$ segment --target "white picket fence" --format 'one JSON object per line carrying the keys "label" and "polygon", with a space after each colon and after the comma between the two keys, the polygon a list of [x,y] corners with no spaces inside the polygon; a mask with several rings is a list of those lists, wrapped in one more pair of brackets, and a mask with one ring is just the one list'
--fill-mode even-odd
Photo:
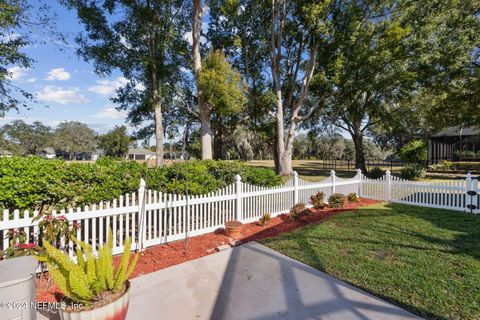
{"label": "white picket fence", "polygon": [[[163,193],[146,188],[142,178],[138,192],[124,195],[112,201],[84,207],[53,212],[56,216],[65,215],[71,225],[75,223],[81,226],[77,229],[76,238],[90,244],[95,249],[106,242],[108,229],[112,229],[114,242],[113,247],[114,254],[122,252],[124,240],[129,236],[132,240],[132,249],[141,249],[155,245],[182,239],[187,235],[192,236],[208,233],[224,226],[225,221],[236,220],[246,223],[258,220],[266,211],[273,216],[287,212],[295,203],[302,202],[308,204],[310,196],[321,190],[327,197],[336,192],[347,193],[360,191],[361,173],[350,179],[340,179],[332,172],[331,176],[323,181],[315,183],[304,181],[295,173],[290,180],[277,187],[261,187],[242,182],[240,176],[236,176],[236,182],[215,192],[202,195],[193,195],[189,196]],[[0,225],[0,235],[3,240],[0,249],[4,250],[10,246],[9,239],[5,235],[10,230],[23,230],[27,236],[27,242],[38,242],[40,232],[37,221],[32,223],[33,218],[38,215],[37,211],[32,212],[15,210],[11,212],[5,209]],[[74,243],[63,243],[70,255],[74,255]]]}
{"label": "white picket fence", "polygon": [[473,178],[469,172],[464,180],[459,180],[432,182],[416,182],[401,179],[391,175],[388,170],[386,175],[379,179],[374,180],[369,179],[364,176],[361,177],[360,195],[367,198],[386,201],[434,208],[438,208],[469,212],[476,214],[480,213],[479,209],[480,203],[480,198],[478,197],[479,183],[478,178]]}
{"label": "white picket fence", "polygon": [[[218,191],[203,195],[189,196],[163,193],[145,188],[145,181],[141,180],[139,191],[127,194],[111,201],[84,207],[53,212],[54,215],[65,215],[70,224],[79,223],[76,235],[78,239],[92,245],[95,250],[107,240],[107,230],[112,229],[114,241],[114,254],[122,252],[124,240],[129,236],[132,240],[132,250],[141,249],[152,246],[210,232],[224,226],[225,221],[236,220],[246,223],[258,220],[266,211],[273,216],[288,212],[293,205],[300,202],[308,204],[311,195],[323,190],[327,199],[334,192],[346,194],[353,192],[357,193],[362,197],[399,203],[479,213],[478,179],[473,179],[469,173],[464,181],[439,182],[431,183],[406,181],[393,176],[389,172],[382,178],[375,180],[367,178],[358,169],[356,177],[348,179],[337,178],[333,170],[330,177],[320,182],[308,182],[301,179],[294,173],[292,179],[277,187],[260,187],[241,182],[240,176],[236,176],[236,182]],[[0,249],[5,250],[10,244],[6,235],[9,230],[23,230],[27,236],[27,242],[38,242],[40,233],[38,223],[31,220],[39,213],[15,210],[11,212],[5,209],[0,225]],[[70,241],[64,244],[70,255],[74,255],[74,244]]]}

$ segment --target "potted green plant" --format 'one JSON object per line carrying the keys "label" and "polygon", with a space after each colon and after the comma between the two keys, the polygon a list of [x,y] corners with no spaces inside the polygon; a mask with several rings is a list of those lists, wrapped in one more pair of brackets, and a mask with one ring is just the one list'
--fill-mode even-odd
{"label": "potted green plant", "polygon": [[116,268],[113,264],[112,253],[113,244],[110,230],[107,243],[99,249],[97,254],[93,254],[91,246],[72,237],[77,246],[76,253],[77,258],[76,262],[65,253],[51,245],[47,240],[43,242],[44,251],[36,258],[45,263],[53,280],[57,286],[65,295],[60,312],[60,317],[65,320],[76,319],[105,319],[122,320],[126,318],[129,302],[129,292],[130,284],[128,279],[136,265],[139,256],[137,253],[130,264],[131,248],[131,241],[128,237],[124,244],[124,251],[120,262]]}

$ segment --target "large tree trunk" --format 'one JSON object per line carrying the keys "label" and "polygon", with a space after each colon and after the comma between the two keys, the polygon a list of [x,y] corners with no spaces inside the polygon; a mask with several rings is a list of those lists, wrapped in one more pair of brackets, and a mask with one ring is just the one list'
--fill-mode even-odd
{"label": "large tree trunk", "polygon": [[[163,166],[163,159],[164,155],[163,148],[163,118],[162,109],[161,105],[160,98],[159,88],[157,80],[156,68],[155,67],[151,70],[152,90],[153,88],[152,100],[154,107],[155,132],[156,149],[155,150],[156,160],[155,162],[157,167]],[[148,166],[148,157],[146,160]]]}
{"label": "large tree trunk", "polygon": [[192,45],[194,68],[194,73],[196,81],[197,91],[197,96],[199,107],[200,120],[201,124],[200,131],[202,152],[201,153],[202,159],[212,159],[212,148],[211,125],[211,111],[210,106],[206,103],[199,85],[199,76],[202,66],[201,62],[200,43],[202,21],[204,13],[205,7],[202,7],[201,0],[193,0],[193,5],[194,9],[193,16],[192,41]]}
{"label": "large tree trunk", "polygon": [[361,170],[363,174],[367,174],[368,173],[365,159],[363,141],[363,136],[361,132],[362,131],[352,131],[354,132],[350,132],[355,148],[355,162],[356,168]]}
{"label": "large tree trunk", "polygon": [[223,127],[222,120],[219,116],[217,123],[215,127],[214,146],[213,145],[214,151],[214,159],[218,160],[223,159]]}
{"label": "large tree trunk", "polygon": [[[156,102],[155,109],[155,134],[156,148],[155,152],[156,156],[156,166],[159,167],[163,165],[164,152],[163,149],[163,122],[162,124],[163,117],[161,108],[161,104],[158,102]],[[147,165],[148,163],[148,159],[146,159],[147,161]]]}

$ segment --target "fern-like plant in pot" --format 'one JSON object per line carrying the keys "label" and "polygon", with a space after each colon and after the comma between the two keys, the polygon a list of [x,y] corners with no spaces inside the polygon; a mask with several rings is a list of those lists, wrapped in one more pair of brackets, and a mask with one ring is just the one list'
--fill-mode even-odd
{"label": "fern-like plant in pot", "polygon": [[45,263],[53,280],[57,286],[65,295],[64,308],[60,309],[60,317],[65,320],[74,319],[125,319],[128,309],[130,285],[128,279],[135,267],[139,256],[137,252],[130,264],[131,248],[131,241],[128,237],[124,244],[124,251],[120,262],[116,268],[113,263],[112,252],[113,247],[112,232],[109,231],[107,243],[100,248],[95,255],[91,246],[71,236],[77,247],[76,252],[77,260],[76,262],[65,253],[57,249],[47,241],[43,242],[44,251],[36,258]]}

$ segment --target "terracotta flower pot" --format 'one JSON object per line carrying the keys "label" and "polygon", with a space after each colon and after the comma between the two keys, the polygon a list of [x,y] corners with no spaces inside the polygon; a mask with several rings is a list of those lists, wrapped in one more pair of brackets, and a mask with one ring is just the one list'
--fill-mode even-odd
{"label": "terracotta flower pot", "polygon": [[227,235],[228,236],[234,239],[238,239],[241,237],[241,233],[243,225],[241,222],[237,221],[229,221],[225,222],[225,227]]}
{"label": "terracotta flower pot", "polygon": [[95,308],[84,310],[73,310],[63,309],[63,308],[59,310],[60,318],[63,320],[107,320],[125,320],[127,314],[129,303],[129,295],[130,283],[128,280],[126,283],[126,289],[124,293],[114,301],[108,304]]}

